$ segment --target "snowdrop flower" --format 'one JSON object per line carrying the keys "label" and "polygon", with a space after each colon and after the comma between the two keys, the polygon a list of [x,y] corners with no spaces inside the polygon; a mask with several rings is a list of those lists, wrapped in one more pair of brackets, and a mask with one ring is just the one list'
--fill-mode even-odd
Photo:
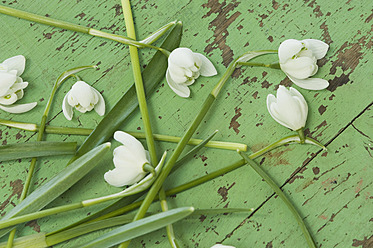
{"label": "snowdrop flower", "polygon": [[280,85],[277,91],[277,99],[274,95],[270,94],[267,97],[267,108],[269,112],[273,119],[282,125],[291,129],[297,131],[304,127],[307,119],[308,110],[308,106],[304,98],[297,90],[291,87],[288,91],[284,86]]}
{"label": "snowdrop flower", "polygon": [[323,79],[317,78],[308,78],[316,74],[318,67],[316,63],[318,59],[324,58],[329,47],[327,44],[322,41],[313,39],[307,39],[299,41],[294,39],[288,39],[281,43],[278,50],[279,60],[280,66],[281,68],[293,83],[297,85],[302,88],[312,90],[318,90],[325,89],[329,85],[328,81]]}
{"label": "snowdrop flower", "polygon": [[115,168],[109,171],[104,174],[104,179],[111,185],[117,187],[121,187],[127,185],[131,185],[136,183],[145,177],[147,173],[143,169],[144,164],[150,164],[148,152],[144,148],[142,144],[134,137],[126,133],[121,131],[114,132],[114,139],[123,144],[115,149],[114,148],[113,156],[114,156],[113,160]]}
{"label": "snowdrop flower", "polygon": [[73,106],[79,111],[83,113],[90,111],[94,108],[97,113],[102,117],[105,113],[105,103],[103,98],[101,94],[95,89],[93,87],[82,81],[77,81],[72,87],[70,91],[65,95],[62,105],[63,112],[65,116],[68,120],[71,120],[73,116]]}
{"label": "snowdrop flower", "polygon": [[216,244],[210,248],[236,248],[234,246],[230,246],[219,244]]}
{"label": "snowdrop flower", "polygon": [[213,76],[217,74],[215,67],[207,57],[201,54],[192,52],[189,48],[177,48],[170,53],[168,60],[168,68],[166,74],[166,80],[171,89],[178,95],[182,97],[189,97],[190,93],[188,86],[193,84],[197,78],[201,75],[206,77]]}
{"label": "snowdrop flower", "polygon": [[17,101],[24,97],[24,89],[28,86],[28,82],[23,82],[21,75],[24,71],[25,67],[25,57],[21,55],[18,55],[5,60],[5,61],[0,64],[0,109],[12,113],[21,113],[29,111],[37,105],[37,102],[30,103],[26,104],[13,104]]}

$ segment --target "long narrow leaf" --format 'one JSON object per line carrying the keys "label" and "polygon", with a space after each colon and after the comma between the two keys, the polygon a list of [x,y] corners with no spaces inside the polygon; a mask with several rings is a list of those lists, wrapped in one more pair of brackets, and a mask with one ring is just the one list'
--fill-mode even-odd
{"label": "long narrow leaf", "polygon": [[16,159],[36,157],[41,157],[59,155],[68,155],[76,153],[77,143],[75,142],[54,142],[40,141],[38,142],[34,142],[13,144],[2,146],[0,148],[0,161],[12,160]]}
{"label": "long narrow leaf", "polygon": [[166,226],[186,217],[192,213],[193,213],[194,209],[193,207],[184,207],[171,210],[150,216],[123,226],[112,231],[108,233],[93,241],[78,247],[85,248],[95,248],[110,247],[120,243],[140,236],[151,232]]}
{"label": "long narrow leaf", "polygon": [[[110,148],[110,143],[105,143],[85,154],[85,155],[78,159],[67,167],[45,184],[40,187],[33,192],[23,201],[4,216],[0,222],[6,220],[10,219],[15,216],[26,214],[40,210],[68,189],[96,166],[103,156]],[[13,228],[7,228],[0,230],[0,238],[12,229]]]}
{"label": "long narrow leaf", "polygon": [[[115,131],[117,131],[122,124],[138,106],[135,87],[133,84],[112,109],[102,120],[81,146],[76,154],[71,161],[76,159],[94,147],[110,139]],[[143,80],[147,95],[149,96],[155,89],[159,82],[164,79],[167,67],[167,59],[161,52],[157,51],[153,58],[142,73]],[[181,39],[182,27],[181,23],[177,23],[164,42],[161,47],[168,50],[172,50],[178,47]]]}

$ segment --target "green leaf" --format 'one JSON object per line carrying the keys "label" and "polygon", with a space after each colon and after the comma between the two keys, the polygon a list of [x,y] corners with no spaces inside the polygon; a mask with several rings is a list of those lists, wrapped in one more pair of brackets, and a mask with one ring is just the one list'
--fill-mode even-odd
{"label": "green leaf", "polygon": [[166,226],[186,217],[194,211],[194,207],[183,207],[156,214],[123,226],[112,231],[86,244],[80,246],[78,247],[85,248],[95,248],[110,247],[120,243],[140,236],[151,232]]}
{"label": "green leaf", "polygon": [[[110,143],[105,143],[85,154],[85,155],[78,159],[67,167],[45,184],[38,188],[28,196],[19,204],[4,216],[1,220],[0,224],[4,221],[10,219],[15,216],[26,214],[38,211],[44,207],[56,198],[63,193],[95,167],[110,147]],[[0,230],[0,237],[1,237],[10,231],[12,227]]]}
{"label": "green leaf", "polygon": [[[94,130],[81,146],[76,154],[70,162],[76,159],[94,147],[110,139],[115,131],[117,131],[122,124],[138,106],[138,104],[135,87],[133,84],[116,104],[110,112],[105,116]],[[164,79],[168,64],[167,59],[161,52],[157,51],[150,62],[142,73],[143,80],[146,92],[148,96],[154,91],[159,82]],[[168,50],[172,50],[178,47],[180,43],[182,32],[182,24],[177,23],[164,42],[161,47]]]}
{"label": "green leaf", "polygon": [[58,155],[68,155],[76,153],[77,143],[75,142],[53,142],[41,141],[39,142],[33,142],[14,144],[6,145],[0,147],[0,161],[12,160],[16,159],[36,157],[40,157]]}
{"label": "green leaf", "polygon": [[89,66],[83,66],[70,69],[62,73],[58,78],[55,84],[58,87],[68,78],[74,75],[74,74],[86,69],[92,69],[97,68],[97,66],[91,65]]}

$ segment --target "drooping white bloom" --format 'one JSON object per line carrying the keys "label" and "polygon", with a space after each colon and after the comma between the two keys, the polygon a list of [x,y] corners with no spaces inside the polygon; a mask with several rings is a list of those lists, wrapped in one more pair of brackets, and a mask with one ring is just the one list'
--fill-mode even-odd
{"label": "drooping white bloom", "polygon": [[83,81],[77,81],[72,87],[70,91],[65,95],[62,105],[63,112],[65,116],[68,120],[71,120],[73,116],[73,106],[79,111],[83,113],[90,111],[94,108],[97,113],[102,117],[105,113],[105,103],[103,98],[101,94],[94,88]]}
{"label": "drooping white bloom", "polygon": [[233,246],[231,246],[219,244],[216,244],[210,248],[236,248]]}
{"label": "drooping white bloom", "polygon": [[282,125],[296,131],[304,127],[307,119],[308,111],[308,107],[307,103],[304,98],[297,90],[291,87],[288,91],[284,86],[280,85],[277,91],[277,99],[274,95],[270,94],[267,97],[267,108],[269,112],[273,119]]}
{"label": "drooping white bloom", "polygon": [[192,52],[189,48],[177,48],[170,53],[168,60],[168,68],[166,74],[166,80],[171,89],[177,94],[182,97],[189,97],[190,93],[188,86],[192,85],[199,76],[207,76],[205,77],[213,76],[217,74],[215,67],[207,57],[201,54]]}
{"label": "drooping white bloom", "polygon": [[279,60],[280,66],[281,68],[293,83],[304,89],[317,90],[325,89],[329,85],[328,81],[323,79],[317,78],[308,78],[316,74],[318,67],[316,63],[318,59],[320,59],[324,57],[328,51],[329,45],[319,40],[311,39],[307,39],[299,41],[294,39],[288,39],[281,43],[278,50]]}
{"label": "drooping white bloom", "polygon": [[126,133],[121,131],[114,132],[114,139],[123,144],[115,149],[114,148],[113,156],[114,156],[113,160],[115,168],[105,173],[104,178],[107,182],[113,186],[117,187],[121,187],[127,185],[131,185],[139,181],[144,178],[147,173],[143,169],[144,164],[150,164],[149,159],[148,153],[143,146],[137,139],[130,135]]}
{"label": "drooping white bloom", "polygon": [[25,57],[21,55],[17,55],[6,60],[0,64],[0,109],[12,113],[21,113],[29,111],[37,105],[37,102],[30,103],[26,104],[13,104],[17,101],[24,97],[24,89],[28,86],[28,82],[23,82],[23,79],[20,77],[24,71],[25,67]]}

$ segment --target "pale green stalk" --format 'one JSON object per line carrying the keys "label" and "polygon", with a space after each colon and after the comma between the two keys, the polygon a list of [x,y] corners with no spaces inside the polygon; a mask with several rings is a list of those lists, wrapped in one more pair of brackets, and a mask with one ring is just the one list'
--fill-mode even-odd
{"label": "pale green stalk", "polygon": [[[174,248],[180,248],[180,247],[177,242],[174,232],[173,226],[171,224],[166,226],[166,230],[168,239],[171,247]],[[166,198],[166,194],[164,188],[162,187],[159,193],[159,198],[161,206],[162,211],[165,212],[169,210]]]}
{"label": "pale green stalk", "polygon": [[266,183],[272,188],[285,204],[293,215],[298,223],[305,237],[309,247],[311,248],[315,248],[317,247],[315,242],[313,239],[302,218],[294,206],[279,187],[277,185],[261,167],[254,161],[248,157],[245,153],[238,151],[237,151],[251,167],[251,168],[255,170]]}
{"label": "pale green stalk", "polygon": [[[45,132],[49,134],[63,134],[82,135],[89,136],[94,129],[83,128],[65,127],[47,126],[46,125]],[[230,142],[220,141],[210,141],[204,145],[208,147],[228,150],[232,150],[236,151],[238,149],[242,151],[247,151],[247,146],[246,144]],[[11,121],[0,119],[0,124],[10,127],[17,128],[23,130],[37,132],[39,128],[39,126],[35,124],[29,123]],[[176,143],[180,141],[180,137],[158,134],[153,134],[153,138],[158,141],[171,142]],[[124,131],[138,139],[145,139],[145,133],[141,132],[133,131]],[[204,140],[191,138],[187,145],[192,145],[197,146]]]}
{"label": "pale green stalk", "polygon": [[135,46],[139,48],[147,47],[158,50],[167,56],[170,53],[166,50],[155,46],[149,45],[155,41],[159,38],[171,27],[176,24],[176,21],[167,24],[156,31],[148,37],[142,41],[137,41],[133,39],[118,35],[107,33],[102,31],[63,21],[58,20],[43,16],[23,11],[0,5],[0,13],[43,24],[64,29],[87,34],[94,36],[108,39],[122,43],[128,45]]}
{"label": "pale green stalk", "polygon": [[[154,141],[148,110],[146,102],[146,97],[141,74],[140,61],[139,63],[138,51],[136,47],[131,46],[129,47],[133,71],[137,96],[139,103],[139,107],[143,122],[145,131],[146,140],[149,152],[151,162],[154,166],[157,162],[157,159]],[[128,36],[136,40],[136,36],[130,2],[129,0],[121,0],[124,18]],[[169,230],[172,229],[171,223],[167,228],[168,231],[167,234],[170,234]],[[168,54],[165,55],[168,56]]]}
{"label": "pale green stalk", "polygon": [[[196,130],[209,110],[216,99],[222,88],[226,82],[230,77],[234,71],[237,65],[237,62],[245,62],[253,58],[263,55],[271,53],[278,53],[274,50],[266,50],[264,51],[259,51],[249,52],[244,54],[235,60],[230,64],[220,80],[208,96],[203,105],[200,111],[177,145],[173,153],[167,162],[162,172],[157,179],[147,194],[135,217],[134,221],[135,220],[141,219],[146,213],[151,203],[153,202],[154,198],[159,191],[167,177],[171,171],[173,166]],[[119,248],[125,248],[129,246],[129,241],[120,245]]]}
{"label": "pale green stalk", "polygon": [[239,62],[236,64],[240,65],[256,67],[263,67],[275,69],[281,69],[279,63],[275,63],[267,64],[263,63],[247,62]]}
{"label": "pale green stalk", "polygon": [[305,143],[305,139],[304,130],[305,129],[301,128],[297,130],[296,130],[300,139],[300,142],[301,144]]}
{"label": "pale green stalk", "polygon": [[[133,73],[134,77],[137,96],[140,111],[143,122],[146,139],[148,150],[150,155],[150,159],[153,166],[157,164],[157,159],[154,141],[148,110],[146,100],[145,92],[142,78],[141,71],[140,63],[138,54],[138,50],[135,46],[130,46],[129,48]],[[131,8],[129,0],[121,0],[122,5],[124,18],[128,36],[129,38],[136,39],[136,37],[134,25]]]}

